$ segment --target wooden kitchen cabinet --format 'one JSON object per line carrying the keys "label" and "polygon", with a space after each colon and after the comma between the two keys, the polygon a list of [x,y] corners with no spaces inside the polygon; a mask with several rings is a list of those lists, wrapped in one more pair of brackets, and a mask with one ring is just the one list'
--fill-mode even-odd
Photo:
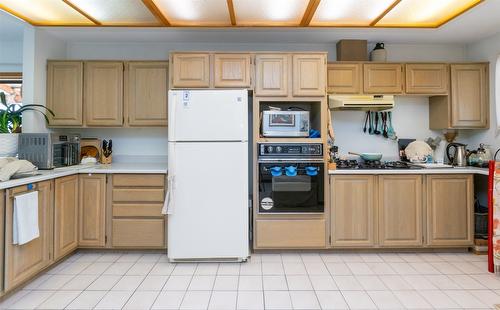
{"label": "wooden kitchen cabinet", "polygon": [[106,205],[106,174],[79,174],[79,205],[78,220],[79,224],[78,239],[78,245],[81,247],[105,247],[105,237],[106,231],[105,227],[106,223],[105,219]]}
{"label": "wooden kitchen cabinet", "polygon": [[431,246],[464,246],[473,245],[474,226],[473,221],[473,175],[464,175],[454,174],[452,175],[430,175],[426,176],[427,198],[426,200],[427,244]]}
{"label": "wooden kitchen cabinet", "polygon": [[5,223],[5,291],[9,291],[35,276],[39,272],[48,266],[51,262],[52,249],[53,205],[52,181],[45,181],[33,184],[34,190],[38,191],[38,215],[39,237],[23,245],[14,245],[12,236],[13,226],[14,196],[29,192],[28,185],[20,186],[6,190],[6,194]]}
{"label": "wooden kitchen cabinet", "polygon": [[[0,190],[0,266],[4,266],[5,262],[4,258],[5,252],[5,203],[6,201],[5,190]],[[4,283],[5,282],[0,280],[0,297],[4,295],[4,291],[5,287]],[[0,268],[0,279],[4,279],[4,268]]]}
{"label": "wooden kitchen cabinet", "polygon": [[414,63],[409,64],[405,64],[405,90],[406,94],[431,95],[448,95],[449,86],[449,64],[436,64]]}
{"label": "wooden kitchen cabinet", "polygon": [[54,259],[57,260],[70,253],[78,247],[78,216],[79,210],[78,179],[78,175],[72,175],[55,179],[54,208]]}
{"label": "wooden kitchen cabinet", "polygon": [[330,189],[331,211],[330,216],[331,246],[336,247],[370,247],[375,245],[376,239],[375,233],[377,228],[376,213],[375,175],[336,175],[330,177]]}
{"label": "wooden kitchen cabinet", "polygon": [[214,88],[251,88],[251,71],[252,58],[250,54],[232,53],[216,53],[214,56]]}
{"label": "wooden kitchen cabinet", "polygon": [[256,237],[255,247],[261,249],[269,248],[276,249],[296,248],[300,249],[305,248],[324,248],[326,245],[326,236],[325,232],[326,226],[324,219],[297,219],[281,220],[271,219],[273,220],[260,219],[255,221]]}
{"label": "wooden kitchen cabinet", "polygon": [[292,54],[292,64],[293,68],[292,75],[293,85],[292,92],[293,96],[325,96],[326,92],[326,65],[327,63],[325,54]]}
{"label": "wooden kitchen cabinet", "polygon": [[112,176],[111,218],[111,246],[115,248],[153,248],[157,249],[166,247],[166,224],[165,217],[161,212],[163,205],[165,194],[165,175],[161,174],[116,174]]}
{"label": "wooden kitchen cabinet", "polygon": [[423,206],[422,175],[380,175],[378,178],[378,232],[379,245],[385,247],[418,247],[423,244],[422,221],[423,213]]}
{"label": "wooden kitchen cabinet", "polygon": [[332,63],[328,64],[327,71],[327,87],[328,93],[339,94],[358,94],[362,93],[362,64],[356,63]]}
{"label": "wooden kitchen cabinet", "polygon": [[49,118],[49,126],[83,126],[83,62],[77,61],[47,61],[47,75],[46,106],[54,112],[54,116],[47,114]]}
{"label": "wooden kitchen cabinet", "polygon": [[402,64],[390,63],[375,63],[371,64],[365,63],[363,66],[363,89],[366,94],[401,94],[403,90],[403,69]]}
{"label": "wooden kitchen cabinet", "polygon": [[85,116],[86,126],[93,126],[102,127],[109,126],[122,126],[123,122],[123,62],[109,61],[90,61],[84,63],[84,98]]}
{"label": "wooden kitchen cabinet", "polygon": [[488,63],[470,63],[466,64],[451,64],[450,69],[451,83],[449,96],[434,96],[429,98],[430,107],[429,110],[429,127],[434,130],[443,129],[476,129],[489,127],[489,82]]}
{"label": "wooden kitchen cabinet", "polygon": [[289,91],[288,85],[290,72],[289,69],[289,54],[257,54],[255,58],[256,66],[255,96],[287,96]]}
{"label": "wooden kitchen cabinet", "polygon": [[168,69],[168,62],[152,61],[132,61],[125,64],[125,87],[124,104],[126,116],[126,125],[133,127],[144,127],[148,126],[163,127],[167,126],[168,79],[169,74]]}
{"label": "wooden kitchen cabinet", "polygon": [[210,88],[210,53],[174,53],[171,58],[172,74],[172,88]]}

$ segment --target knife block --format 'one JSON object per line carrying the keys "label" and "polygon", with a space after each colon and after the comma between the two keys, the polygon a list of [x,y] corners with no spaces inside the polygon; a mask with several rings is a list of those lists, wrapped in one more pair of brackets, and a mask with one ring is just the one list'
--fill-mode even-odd
{"label": "knife block", "polygon": [[112,162],[112,154],[110,155],[107,157],[106,157],[103,155],[101,155],[101,164],[111,164]]}

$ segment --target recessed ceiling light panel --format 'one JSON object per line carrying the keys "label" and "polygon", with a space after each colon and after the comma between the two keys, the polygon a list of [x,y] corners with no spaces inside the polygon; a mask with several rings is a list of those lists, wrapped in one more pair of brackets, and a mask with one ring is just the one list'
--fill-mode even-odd
{"label": "recessed ceiling light panel", "polygon": [[375,26],[394,27],[402,26],[421,27],[437,27],[463,12],[482,1],[480,0],[403,0],[398,4],[379,21]]}
{"label": "recessed ceiling light panel", "polygon": [[233,0],[235,11],[237,25],[242,26],[298,26],[306,10],[309,1],[301,0]]}
{"label": "recessed ceiling light panel", "polygon": [[99,22],[104,25],[124,25],[133,24],[137,26],[154,25],[159,25],[159,23],[155,17],[142,2],[141,0],[66,0]]}
{"label": "recessed ceiling light panel", "polygon": [[322,0],[319,5],[313,18],[310,25],[315,26],[368,26],[378,17],[394,3],[394,0]]}
{"label": "recessed ceiling light panel", "polygon": [[227,2],[226,0],[154,0],[154,2],[163,14],[172,25],[185,26],[227,26],[231,25]]}
{"label": "recessed ceiling light panel", "polygon": [[8,12],[36,25],[93,25],[93,22],[65,3],[61,0],[0,0],[0,8],[4,9]]}

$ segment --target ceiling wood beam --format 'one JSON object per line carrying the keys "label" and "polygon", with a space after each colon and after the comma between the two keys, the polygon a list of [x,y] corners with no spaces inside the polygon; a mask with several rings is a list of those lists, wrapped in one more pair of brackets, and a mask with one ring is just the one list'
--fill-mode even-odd
{"label": "ceiling wood beam", "polygon": [[79,13],[84,16],[98,26],[102,25],[103,24],[88,14],[72,3],[68,0],[63,0],[63,2],[72,8]]}
{"label": "ceiling wood beam", "polygon": [[307,27],[310,23],[320,3],[320,0],[310,0],[302,18],[300,25],[302,27]]}
{"label": "ceiling wood beam", "polygon": [[166,17],[156,5],[153,0],[142,0],[143,3],[156,18],[162,25],[167,26],[172,26]]}
{"label": "ceiling wood beam", "polygon": [[227,4],[230,18],[231,24],[232,26],[236,26],[236,18],[235,11],[234,7],[233,2],[232,0],[227,0]]}
{"label": "ceiling wood beam", "polygon": [[370,23],[371,28],[372,27],[374,26],[385,16],[395,7],[402,1],[400,0],[396,0],[383,12],[376,18]]}

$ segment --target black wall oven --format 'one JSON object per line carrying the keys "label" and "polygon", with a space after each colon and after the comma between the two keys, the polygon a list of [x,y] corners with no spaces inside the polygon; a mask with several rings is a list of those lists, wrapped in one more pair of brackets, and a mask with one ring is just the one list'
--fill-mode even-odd
{"label": "black wall oven", "polygon": [[259,169],[258,176],[259,198],[258,213],[324,213],[324,189],[325,169],[321,144],[261,144],[259,147]]}

